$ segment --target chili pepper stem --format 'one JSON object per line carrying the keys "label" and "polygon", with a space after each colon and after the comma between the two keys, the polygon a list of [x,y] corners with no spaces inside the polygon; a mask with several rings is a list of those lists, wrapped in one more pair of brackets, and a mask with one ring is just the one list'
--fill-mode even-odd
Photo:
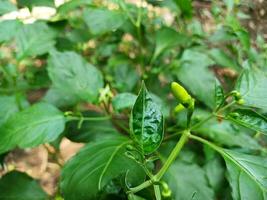
{"label": "chili pepper stem", "polygon": [[176,158],[187,141],[190,135],[190,131],[189,130],[185,130],[182,135],[180,139],[176,145],[167,159],[163,166],[160,170],[155,176],[155,178],[158,182],[159,181],[169,168],[170,166]]}

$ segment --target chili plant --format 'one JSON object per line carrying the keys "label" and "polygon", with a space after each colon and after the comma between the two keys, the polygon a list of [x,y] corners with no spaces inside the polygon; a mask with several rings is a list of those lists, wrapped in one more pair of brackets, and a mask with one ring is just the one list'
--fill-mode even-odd
{"label": "chili plant", "polygon": [[[99,199],[127,199],[131,200],[154,199],[170,199],[183,200],[188,199],[211,200],[215,199],[254,200],[267,200],[267,161],[266,157],[267,133],[267,106],[266,43],[260,33],[252,37],[242,24],[247,20],[246,8],[253,9],[253,5],[241,0],[207,1],[203,7],[200,1],[183,0],[143,1],[134,2],[119,0],[106,1],[102,0],[72,0],[56,6],[54,0],[19,0],[15,1],[3,0],[0,3],[0,84],[0,158],[1,164],[0,199],[57,199],[76,200]],[[49,162],[53,162],[60,167],[60,176],[55,190],[49,194],[41,187],[38,180],[15,166],[10,167],[10,155],[17,156],[17,149],[28,149],[44,146],[50,154]],[[60,144],[67,139],[75,143],[83,143],[84,147],[67,161],[62,161]],[[48,6],[52,16],[36,20],[35,13],[39,6]],[[25,10],[29,13],[27,18],[20,17],[19,13]],[[16,12],[17,19],[10,17],[12,13]]]}

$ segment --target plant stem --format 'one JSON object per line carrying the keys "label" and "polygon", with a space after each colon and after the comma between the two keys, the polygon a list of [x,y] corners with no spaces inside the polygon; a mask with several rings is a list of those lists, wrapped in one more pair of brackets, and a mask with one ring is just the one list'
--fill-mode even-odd
{"label": "plant stem", "polygon": [[153,180],[150,180],[146,181],[139,185],[130,189],[130,193],[135,193],[140,191],[152,185],[154,181]]}
{"label": "plant stem", "polygon": [[190,130],[191,130],[195,129],[203,124],[209,120],[215,115],[213,114],[209,115],[208,117],[197,123],[191,127],[190,126]]}
{"label": "plant stem", "polygon": [[84,121],[102,121],[111,119],[111,116],[97,117],[78,117],[72,116],[68,116],[65,118],[69,121],[76,120],[80,120],[82,119]]}
{"label": "plant stem", "polygon": [[225,154],[225,153],[222,149],[222,148],[216,145],[205,139],[195,135],[190,134],[192,135],[188,136],[190,137],[188,138],[196,140],[202,143],[207,145],[219,153],[224,156]]}
{"label": "plant stem", "polygon": [[165,173],[169,168],[172,163],[176,158],[187,141],[190,135],[190,132],[187,130],[185,130],[182,135],[180,139],[176,145],[167,159],[163,166],[160,170],[155,176],[155,178],[157,181],[160,180]]}
{"label": "plant stem", "polygon": [[155,196],[156,200],[161,200],[161,196],[160,187],[159,185],[155,185],[153,186],[154,188]]}
{"label": "plant stem", "polygon": [[[130,189],[131,194],[132,193],[135,193],[140,191],[152,185],[160,180],[169,168],[180,152],[187,141],[190,135],[191,135],[189,130],[185,130],[182,134],[182,135],[180,139],[176,145],[167,159],[163,166],[157,174],[149,180],[144,182],[141,184],[135,187]],[[157,195],[159,188],[155,188],[154,186],[155,191],[155,195]]]}

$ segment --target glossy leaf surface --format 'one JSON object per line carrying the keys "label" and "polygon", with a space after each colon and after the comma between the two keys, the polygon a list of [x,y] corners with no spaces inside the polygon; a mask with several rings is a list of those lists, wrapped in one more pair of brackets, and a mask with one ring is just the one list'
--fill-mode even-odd
{"label": "glossy leaf surface", "polygon": [[133,108],[132,111],[130,126],[131,126],[132,134],[133,139],[136,140],[143,150],[145,154],[153,153],[160,145],[163,138],[163,127],[164,125],[163,116],[160,109],[158,105],[154,103],[145,86],[143,83],[140,91]]}

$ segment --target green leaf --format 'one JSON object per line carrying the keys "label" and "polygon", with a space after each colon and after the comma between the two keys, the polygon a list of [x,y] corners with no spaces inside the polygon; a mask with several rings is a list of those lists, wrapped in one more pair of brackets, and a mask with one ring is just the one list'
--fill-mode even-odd
{"label": "green leaf", "polygon": [[69,12],[79,7],[86,5],[90,5],[92,4],[92,0],[74,0],[66,2],[58,7],[58,13],[64,15]]}
{"label": "green leaf", "polygon": [[114,138],[104,139],[100,141],[91,143],[86,146],[76,155],[68,162],[65,165],[62,171],[61,182],[61,187],[63,195],[66,200],[71,200],[98,199],[97,194],[108,184],[114,179],[126,174],[127,172],[127,180],[132,177],[133,182],[128,184],[134,185],[139,183],[143,181],[144,175],[142,167],[133,160],[129,158],[125,155],[126,147],[130,142],[127,138],[121,137],[112,137]]}
{"label": "green leaf", "polygon": [[224,51],[220,49],[215,48],[211,50],[210,49],[209,54],[214,61],[219,65],[221,65],[222,67],[226,67],[236,70],[240,69],[239,68],[239,67],[235,60],[224,52]]}
{"label": "green leaf", "polygon": [[[115,128],[110,120],[102,120],[100,121],[85,121],[83,122],[81,127],[79,129],[79,121],[72,121],[68,123],[67,123],[65,136],[72,141],[77,142],[81,142],[85,143],[93,141],[101,140],[105,137],[109,137],[117,135],[119,135],[117,130]],[[104,117],[98,113],[91,112],[82,113],[84,117],[96,117],[94,118],[100,117]],[[122,124],[122,121],[118,123]]]}
{"label": "green leaf", "polygon": [[113,75],[112,80],[114,80],[114,83],[112,83],[112,86],[119,90],[121,92],[128,92],[132,90],[136,84],[139,78],[138,74],[134,66],[129,59],[119,55],[120,56],[113,56],[109,59],[108,64],[107,73],[111,75],[112,77]]}
{"label": "green leaf", "polygon": [[177,46],[185,46],[188,42],[189,41],[188,37],[178,32],[171,28],[165,27],[164,27],[157,31],[156,36],[156,45],[152,60],[155,60],[164,50]]}
{"label": "green leaf", "polygon": [[249,50],[251,45],[250,44],[250,37],[249,33],[245,30],[243,29],[239,29],[241,30],[235,31],[235,33],[237,36],[237,37],[244,48],[244,49],[248,51]]}
{"label": "green leaf", "polygon": [[219,81],[217,80],[216,79],[215,86],[215,101],[216,107],[217,109],[220,105],[221,106],[224,101],[224,92],[222,87]]}
{"label": "green leaf", "polygon": [[110,10],[103,8],[88,8],[84,13],[84,18],[85,22],[88,26],[92,34],[97,35],[103,34],[109,32],[114,31],[116,30],[122,26],[126,19],[126,15],[120,11]]}
{"label": "green leaf", "polygon": [[229,175],[228,179],[230,183],[232,189],[232,193],[233,199],[239,199],[243,200],[248,199],[267,200],[267,159],[262,157],[252,156],[228,150],[222,150],[222,156],[224,157]]}
{"label": "green leaf", "polygon": [[245,102],[245,105],[253,107],[262,109],[263,111],[267,111],[267,94],[266,90],[267,80],[267,75],[263,72],[259,70],[253,69],[247,69],[241,74],[237,83],[236,88],[241,94]]}
{"label": "green leaf", "polygon": [[267,118],[264,116],[252,110],[244,109],[237,109],[227,115],[227,119],[228,119],[242,126],[252,129],[256,131],[263,132],[261,133],[267,134]]}
{"label": "green leaf", "polygon": [[158,105],[154,103],[146,88],[144,83],[143,83],[136,101],[132,110],[130,125],[131,129],[131,136],[136,140],[143,150],[145,154],[149,154],[155,151],[160,145],[163,138],[164,132],[163,128],[164,124],[163,116],[160,109]]}
{"label": "green leaf", "polygon": [[13,4],[8,0],[1,0],[0,3],[0,15],[2,15],[10,12],[15,11],[17,10],[16,6]]}
{"label": "green leaf", "polygon": [[[215,102],[214,97],[214,85],[215,77],[211,71],[208,67],[215,63],[206,55],[207,54],[201,53],[195,50],[188,49],[184,51],[184,52],[181,59],[182,65],[177,71],[177,74],[178,78],[183,85],[188,89],[189,89],[192,94],[196,96],[197,99],[201,101],[213,110]],[[192,75],[196,75],[197,73],[197,78]]]}
{"label": "green leaf", "polygon": [[219,157],[215,157],[207,161],[204,167],[205,171],[209,184],[214,190],[218,191],[221,189],[224,177],[225,170],[222,164],[218,158]]}
{"label": "green leaf", "polygon": [[175,161],[167,172],[164,178],[166,180],[170,187],[172,191],[173,196],[175,200],[184,200],[188,199],[189,200],[193,199],[202,200],[211,200],[215,199],[213,190],[209,187],[205,172],[202,168],[195,164],[190,164],[180,161]]}
{"label": "green leaf", "polygon": [[182,17],[183,15],[186,18],[190,18],[188,19],[192,18],[193,14],[193,11],[192,0],[174,0],[175,2],[179,7],[182,13]]}
{"label": "green leaf", "polygon": [[0,191],[1,191],[0,195],[0,199],[5,200],[13,199],[20,200],[47,200],[48,196],[43,190],[38,183],[38,182],[26,174],[21,172],[16,171],[12,171],[4,175],[0,180]]}
{"label": "green leaf", "polygon": [[116,95],[112,100],[112,104],[114,109],[118,111],[126,108],[132,108],[136,100],[137,96],[131,93],[123,93]]}
{"label": "green leaf", "polygon": [[75,96],[68,92],[52,87],[47,91],[47,92],[42,100],[48,103],[55,105],[57,107],[65,107],[74,105],[78,103],[79,99]]}
{"label": "green leaf", "polygon": [[[210,120],[193,130],[195,131],[201,135],[205,137],[207,137],[217,143],[217,144],[224,145],[231,147],[240,147],[248,149],[257,150],[261,149],[261,146],[249,135],[243,130],[238,127],[234,126],[230,121],[225,121],[227,120],[220,121],[216,119],[210,119]],[[193,121],[197,118],[200,120],[206,119],[209,114],[204,112],[203,113],[197,110],[196,110],[193,116]]]}
{"label": "green leaf", "polygon": [[[0,22],[0,43],[5,42],[7,42],[14,38],[16,36],[17,32],[22,25],[22,23],[20,21],[16,20],[5,20]],[[0,6],[1,8],[1,4]]]}
{"label": "green leaf", "polygon": [[61,134],[64,129],[65,121],[64,116],[58,109],[53,106],[49,104],[43,103],[38,103],[22,111],[15,114],[8,119],[0,128],[1,137],[0,144],[0,153],[3,153],[16,147],[17,146],[21,148],[33,147],[43,143],[50,142],[54,140]]}
{"label": "green leaf", "polygon": [[23,7],[27,7],[31,9],[33,8],[31,7],[38,6],[45,6],[52,7],[56,6],[54,4],[54,0],[17,0],[18,6]]}
{"label": "green leaf", "polygon": [[103,86],[103,78],[101,72],[96,68],[92,65],[86,62],[81,56],[74,52],[69,52],[67,51],[63,53],[55,51],[51,51],[50,56],[48,63],[48,70],[49,76],[52,81],[55,88],[62,91],[62,93],[66,93],[75,96],[72,98],[76,98],[83,101],[90,102],[95,102],[97,99],[100,90]]}
{"label": "green leaf", "polygon": [[55,40],[54,39],[56,35],[56,32],[43,22],[37,22],[33,24],[25,24],[18,32],[16,36],[16,41],[18,48],[18,55],[19,59],[23,59],[24,57],[31,56],[35,56],[44,54],[51,50],[55,44]]}
{"label": "green leaf", "polygon": [[29,104],[28,103],[24,98],[13,96],[0,96],[0,126],[4,123],[13,115],[18,112],[19,112],[21,106],[22,109],[23,108],[28,107]]}

